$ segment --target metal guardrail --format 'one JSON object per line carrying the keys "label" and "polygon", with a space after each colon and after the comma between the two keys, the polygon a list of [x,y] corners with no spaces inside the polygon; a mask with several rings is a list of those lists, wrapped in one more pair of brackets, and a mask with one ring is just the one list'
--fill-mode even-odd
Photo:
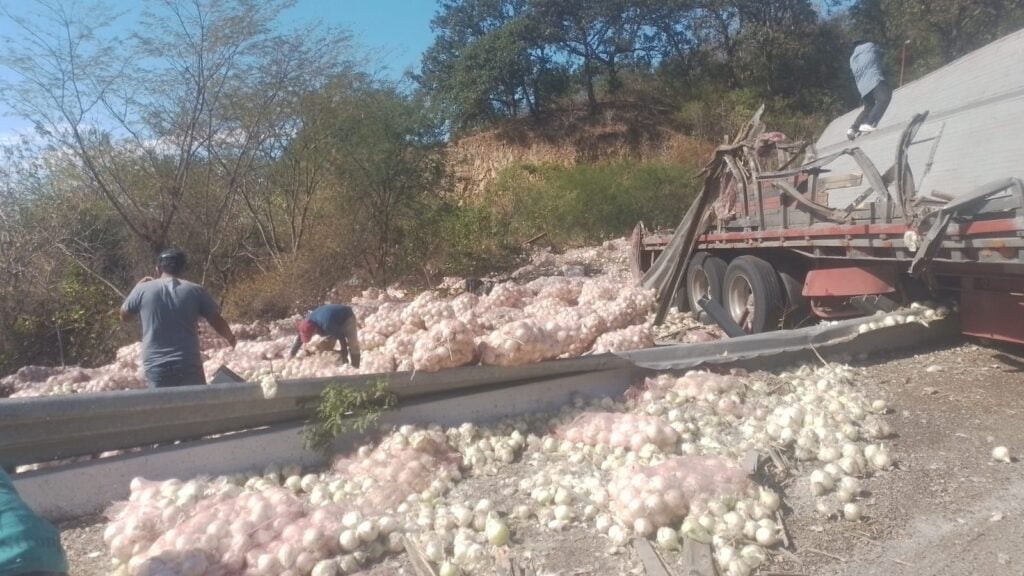
{"label": "metal guardrail", "polygon": [[475,388],[498,388],[567,375],[632,367],[632,363],[611,353],[508,368],[481,366],[452,369],[437,373],[409,372],[280,381],[275,399],[265,399],[259,386],[248,383],[237,383],[153,390],[137,390],[78,395],[0,400],[0,465],[19,465],[228,433],[278,424],[300,422],[310,415],[313,402],[328,384],[335,383],[360,389],[385,378],[401,403],[414,402],[421,398],[460,393]]}
{"label": "metal guardrail", "polygon": [[436,373],[398,373],[281,381],[275,399],[264,399],[260,387],[249,383],[220,384],[201,387],[129,391],[0,401],[0,465],[17,465],[199,438],[303,421],[310,415],[314,401],[330,382],[359,389],[385,378],[403,406],[480,390],[496,390],[574,375],[620,369],[681,370],[722,364],[757,368],[815,359],[815,352],[849,356],[895,349],[954,337],[958,332],[958,320],[952,316],[927,328],[918,324],[902,325],[860,334],[859,325],[879,319],[871,316],[827,325],[753,335],[707,343],[667,346],[612,355],[604,354],[508,368],[481,366],[452,369]]}

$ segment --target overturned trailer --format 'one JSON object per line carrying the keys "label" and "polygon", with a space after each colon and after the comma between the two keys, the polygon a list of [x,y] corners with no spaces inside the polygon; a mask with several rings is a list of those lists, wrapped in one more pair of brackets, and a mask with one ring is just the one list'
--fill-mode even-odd
{"label": "overturned trailer", "polygon": [[851,142],[845,136],[857,110],[835,119],[814,143],[790,142],[780,133],[766,131],[759,111],[730,144],[720,146],[705,170],[704,190],[675,231],[648,231],[639,223],[632,236],[631,264],[637,280],[658,290],[661,316],[674,303],[700,312],[702,297],[718,303],[746,331],[752,333],[799,325],[815,318],[842,318],[888,309],[919,299],[937,296],[960,303],[963,333],[1024,344],[1024,325],[1016,320],[1024,304],[1024,138],[1024,67],[1024,29],[995,42],[895,91],[892,105],[876,131]]}

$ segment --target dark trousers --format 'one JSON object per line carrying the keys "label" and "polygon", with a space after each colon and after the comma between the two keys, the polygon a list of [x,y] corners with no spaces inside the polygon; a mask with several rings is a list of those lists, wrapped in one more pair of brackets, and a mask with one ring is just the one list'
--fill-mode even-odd
{"label": "dark trousers", "polygon": [[161,388],[194,385],[206,385],[206,380],[202,365],[158,365],[145,368],[144,372],[148,385],[152,388]]}
{"label": "dark trousers", "polygon": [[862,124],[867,124],[876,127],[890,104],[892,95],[892,90],[884,80],[876,86],[873,90],[863,97],[864,107],[856,119],[851,128],[856,132]]}

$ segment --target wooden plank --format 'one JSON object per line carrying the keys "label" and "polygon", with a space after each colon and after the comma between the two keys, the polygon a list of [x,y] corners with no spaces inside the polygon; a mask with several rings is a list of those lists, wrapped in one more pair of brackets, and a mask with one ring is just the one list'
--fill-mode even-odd
{"label": "wooden plank", "polygon": [[775,515],[776,519],[776,523],[780,530],[784,548],[789,549],[791,546],[788,531],[782,517],[781,511],[776,510]]}
{"label": "wooden plank", "polygon": [[757,474],[759,466],[760,456],[759,452],[755,450],[748,450],[741,462],[741,467],[748,475],[752,476]]}
{"label": "wooden plank", "polygon": [[863,178],[863,174],[857,172],[852,173],[840,174],[835,174],[820,177],[818,181],[819,186],[818,191],[824,191],[862,185]]}
{"label": "wooden plank", "polygon": [[636,538],[631,542],[634,548],[645,569],[645,573],[649,576],[675,576],[668,568],[658,553],[651,545],[648,540],[641,538]]}
{"label": "wooden plank", "polygon": [[685,537],[683,538],[682,559],[683,570],[680,576],[717,576],[717,572],[715,567],[711,545],[707,543],[701,543]]}
{"label": "wooden plank", "polygon": [[411,564],[417,576],[437,576],[430,563],[426,558],[413,539],[407,536],[403,536],[403,543]]}

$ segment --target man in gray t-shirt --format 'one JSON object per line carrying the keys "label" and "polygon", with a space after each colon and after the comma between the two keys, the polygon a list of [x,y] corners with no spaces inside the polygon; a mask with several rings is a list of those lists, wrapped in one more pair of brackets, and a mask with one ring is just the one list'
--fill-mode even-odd
{"label": "man in gray t-shirt", "polygon": [[142,320],[142,363],[147,382],[154,388],[206,384],[198,336],[196,329],[199,317],[205,318],[216,331],[234,348],[236,340],[228,324],[220,314],[218,306],[202,286],[178,278],[185,267],[187,257],[178,249],[169,249],[160,254],[157,267],[158,279],[143,278],[126,298],[120,310],[121,320],[126,322],[137,316]]}

